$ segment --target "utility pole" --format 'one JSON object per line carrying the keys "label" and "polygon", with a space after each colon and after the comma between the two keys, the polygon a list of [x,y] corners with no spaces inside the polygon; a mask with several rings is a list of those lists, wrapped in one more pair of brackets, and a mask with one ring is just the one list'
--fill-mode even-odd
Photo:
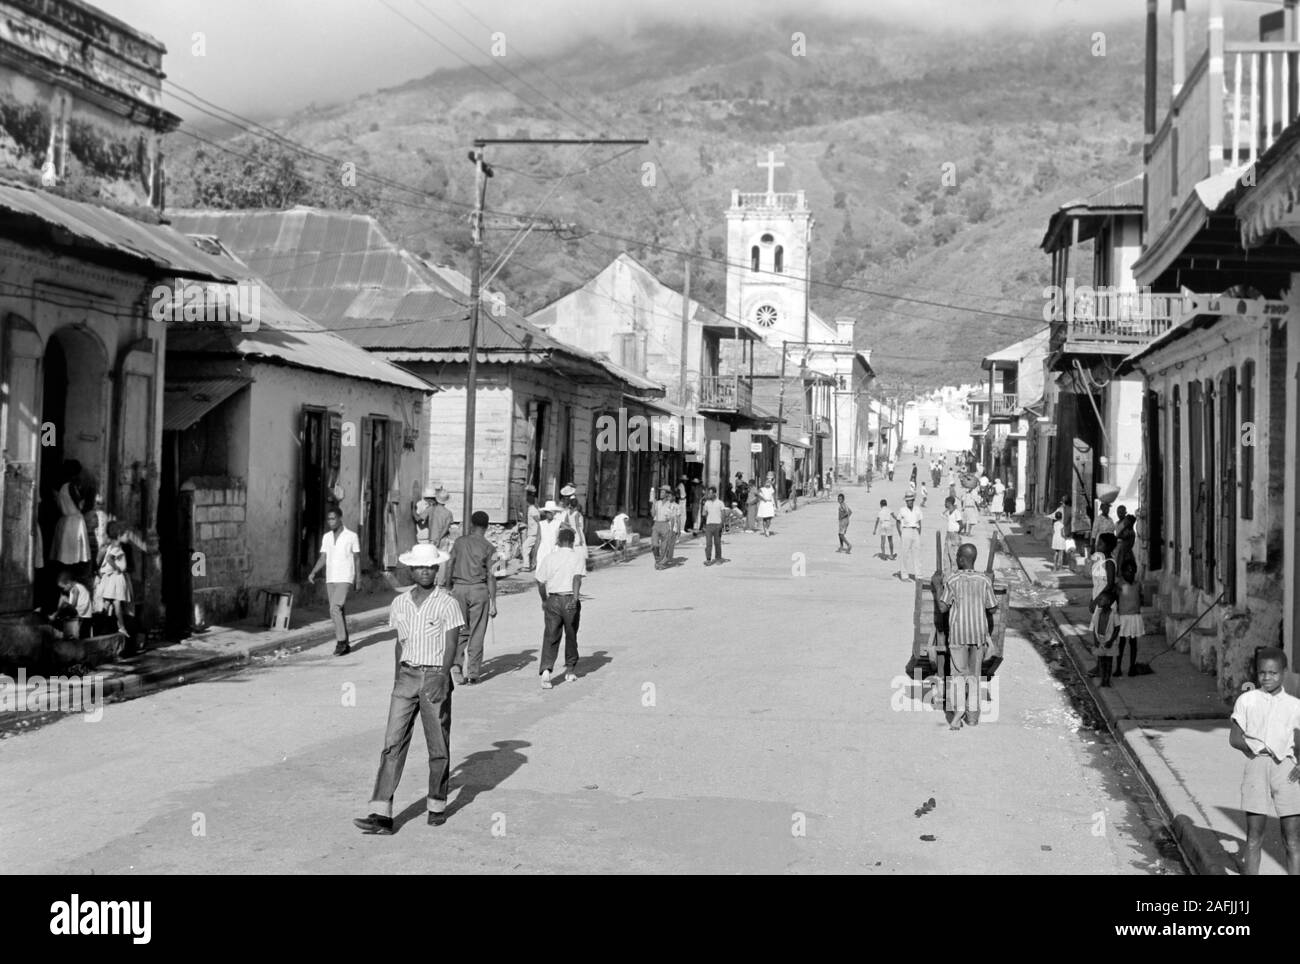
{"label": "utility pole", "polygon": [[684,261],[684,286],[682,298],[681,327],[680,378],[680,389],[681,405],[686,407],[688,396],[688,353],[689,337],[691,273],[691,261],[688,256]]}
{"label": "utility pole", "polygon": [[482,265],[482,240],[487,179],[493,176],[492,167],[485,162],[484,149],[488,144],[542,145],[647,145],[647,139],[617,140],[582,138],[557,139],[508,138],[476,138],[468,157],[476,166],[475,189],[475,206],[471,218],[471,225],[474,256],[471,279],[469,332],[467,351],[466,408],[463,487],[462,532],[467,532],[473,501],[476,419],[477,365],[477,343],[480,312]]}
{"label": "utility pole", "polygon": [[783,477],[781,458],[782,452],[783,424],[787,348],[788,342],[783,340],[780,374],[780,386],[778,402],[776,452],[776,463],[778,474],[776,482],[777,499],[780,500]]}
{"label": "utility pole", "polygon": [[484,162],[483,150],[479,147],[468,155],[475,166],[475,206],[471,222],[472,241],[474,250],[470,295],[470,313],[467,356],[468,363],[467,376],[463,494],[461,532],[468,533],[473,500],[475,435],[476,427],[477,337],[480,315],[483,238],[483,215],[487,178],[493,176],[492,168]]}

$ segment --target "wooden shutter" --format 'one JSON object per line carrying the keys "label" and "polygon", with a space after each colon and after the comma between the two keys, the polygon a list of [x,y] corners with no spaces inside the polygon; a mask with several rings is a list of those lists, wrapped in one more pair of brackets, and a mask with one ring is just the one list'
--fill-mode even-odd
{"label": "wooden shutter", "polygon": [[5,420],[0,430],[3,434],[3,524],[0,530],[0,612],[31,611],[35,548],[40,538],[36,525],[35,493],[37,484],[40,423],[42,344],[36,332],[13,315],[4,321],[3,346],[4,397],[1,412]]}
{"label": "wooden shutter", "polygon": [[1204,461],[1204,473],[1203,550],[1205,563],[1203,589],[1212,592],[1215,588],[1218,564],[1217,525],[1217,514],[1222,498],[1217,487],[1219,476],[1216,464],[1217,456],[1216,443],[1217,427],[1215,416],[1217,397],[1215,380],[1211,378],[1204,381],[1202,422],[1205,436],[1202,454]]}
{"label": "wooden shutter", "polygon": [[1257,430],[1255,423],[1255,361],[1249,358],[1242,364],[1240,390],[1241,425],[1236,430],[1241,434],[1240,451],[1240,505],[1239,513],[1242,520],[1253,519],[1253,498],[1255,447],[1259,442],[1255,437]]}
{"label": "wooden shutter", "polygon": [[1239,429],[1237,414],[1236,367],[1228,367],[1220,377],[1220,436],[1219,443],[1221,484],[1219,488],[1218,552],[1220,581],[1225,603],[1235,603],[1236,557],[1237,482],[1236,457]]}
{"label": "wooden shutter", "polygon": [[1176,576],[1181,573],[1182,563],[1182,489],[1184,473],[1182,454],[1182,418],[1180,386],[1176,385],[1172,388],[1170,446],[1172,454],[1171,465],[1172,472],[1170,525],[1172,538],[1169,544],[1172,550],[1172,569]]}
{"label": "wooden shutter", "polygon": [[1163,552],[1165,535],[1163,447],[1161,436],[1162,422],[1160,408],[1160,395],[1154,391],[1147,391],[1144,395],[1144,407],[1143,420],[1146,457],[1145,504],[1147,508],[1147,568],[1153,570],[1160,570],[1164,565]]}
{"label": "wooden shutter", "polygon": [[1188,403],[1188,433],[1189,501],[1191,513],[1190,540],[1189,545],[1191,561],[1191,582],[1194,587],[1200,588],[1204,586],[1203,575],[1204,571],[1203,548],[1205,495],[1202,456],[1203,436],[1201,386],[1199,382],[1193,381],[1187,385]]}

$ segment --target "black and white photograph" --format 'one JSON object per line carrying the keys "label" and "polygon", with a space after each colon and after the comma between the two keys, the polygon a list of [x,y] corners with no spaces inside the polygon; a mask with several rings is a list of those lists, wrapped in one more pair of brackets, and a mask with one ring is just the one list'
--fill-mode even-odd
{"label": "black and white photograph", "polygon": [[[1300,874],[1300,500],[1300,0],[659,0],[0,0],[0,870],[33,877],[41,900],[32,932],[158,945],[180,922],[163,904],[230,877],[368,875],[854,876],[908,878],[890,899],[899,914],[935,901],[925,877],[1015,878],[995,903],[1033,899],[1038,878],[1093,878],[1059,892],[1087,912],[1080,939],[1251,937],[1250,890],[1224,880],[1194,893],[1186,878]],[[286,896],[316,914],[331,897]]]}

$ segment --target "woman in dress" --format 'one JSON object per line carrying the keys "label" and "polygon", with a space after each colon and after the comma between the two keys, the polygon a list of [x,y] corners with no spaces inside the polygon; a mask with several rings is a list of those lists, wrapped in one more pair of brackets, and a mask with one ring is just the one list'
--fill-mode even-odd
{"label": "woman in dress", "polygon": [[538,545],[536,552],[536,566],[540,566],[541,562],[556,548],[558,532],[564,520],[563,509],[553,500],[548,500],[541,509],[541,517],[539,522]]}
{"label": "woman in dress", "polygon": [[1113,557],[1117,543],[1114,533],[1104,533],[1097,539],[1097,551],[1094,555],[1091,569],[1092,593],[1090,628],[1094,641],[1094,654],[1099,662],[1089,675],[1102,675],[1102,685],[1110,686],[1110,666],[1119,632],[1118,622],[1114,616],[1114,605],[1118,594],[1116,565]]}
{"label": "woman in dress", "polygon": [[770,528],[771,521],[775,514],[776,498],[776,491],[770,474],[763,486],[759,490],[759,502],[757,508],[757,518],[761,521],[763,534],[766,538],[771,535]]}
{"label": "woman in dress", "polygon": [[587,552],[585,538],[585,531],[586,521],[581,511],[576,496],[569,498],[564,519],[564,524],[575,531],[574,550],[585,556]]}
{"label": "woman in dress", "polygon": [[116,521],[110,521],[106,528],[107,542],[101,549],[94,599],[95,612],[107,612],[115,617],[119,633],[129,636],[126,622],[126,611],[132,600],[131,584],[126,574],[127,564],[125,552],[121,545],[123,533],[122,525]]}
{"label": "woman in dress", "polygon": [[56,494],[60,517],[56,524],[51,545],[50,562],[79,569],[91,559],[88,534],[81,503],[82,497],[77,483],[82,471],[80,463],[75,460],[66,460],[63,466],[62,480]]}

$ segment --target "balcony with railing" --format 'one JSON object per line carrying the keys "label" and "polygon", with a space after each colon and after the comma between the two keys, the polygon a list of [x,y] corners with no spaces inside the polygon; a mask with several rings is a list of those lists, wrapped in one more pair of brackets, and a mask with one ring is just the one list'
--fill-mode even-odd
{"label": "balcony with railing", "polygon": [[1300,53],[1300,42],[1291,41],[1223,42],[1222,57],[1213,57],[1214,49],[1207,49],[1192,67],[1152,143],[1145,165],[1147,181],[1146,225],[1149,242],[1157,238],[1200,181],[1223,170],[1251,165],[1274,144],[1283,130],[1300,115],[1300,99],[1297,95],[1297,57]]}
{"label": "balcony with railing", "polygon": [[1075,290],[1054,307],[1049,339],[1049,349],[1054,353],[1074,354],[1127,355],[1168,331],[1174,325],[1179,296],[1156,294],[1145,291],[1116,291],[1083,287]]}
{"label": "balcony with railing", "polygon": [[738,375],[701,376],[698,409],[702,411],[742,415],[752,415],[752,386],[746,378]]}
{"label": "balcony with railing", "polygon": [[1019,410],[1018,395],[1014,393],[1007,393],[993,392],[990,396],[990,420],[997,419],[1013,419]]}

